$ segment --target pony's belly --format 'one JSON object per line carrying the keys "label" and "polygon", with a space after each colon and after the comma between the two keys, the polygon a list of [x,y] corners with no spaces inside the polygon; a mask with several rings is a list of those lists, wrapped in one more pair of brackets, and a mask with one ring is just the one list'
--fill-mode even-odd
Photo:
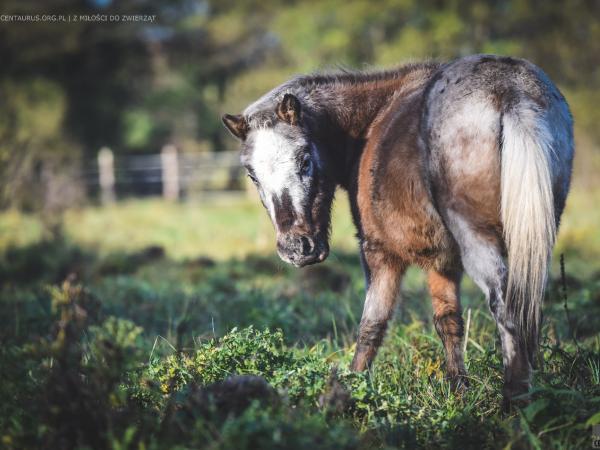
{"label": "pony's belly", "polygon": [[377,238],[389,251],[408,264],[414,264],[426,269],[434,268],[441,270],[456,262],[458,254],[454,241],[435,210],[429,205],[418,211],[400,211],[388,215],[380,224]]}

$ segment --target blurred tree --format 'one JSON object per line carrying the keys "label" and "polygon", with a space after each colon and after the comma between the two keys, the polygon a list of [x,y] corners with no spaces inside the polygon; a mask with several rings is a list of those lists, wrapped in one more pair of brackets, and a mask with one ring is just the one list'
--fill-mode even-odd
{"label": "blurred tree", "polygon": [[201,139],[212,141],[214,147],[220,148],[221,131],[215,106],[222,100],[228,78],[252,64],[268,46],[250,36],[252,31],[238,30],[222,42],[213,39],[209,30],[213,24],[209,3],[185,1],[127,2],[64,0],[51,0],[42,5],[36,1],[6,0],[2,6],[1,14],[22,15],[93,15],[156,14],[156,22],[82,21],[59,23],[48,21],[0,21],[0,60],[6,62],[0,75],[3,101],[0,105],[0,117],[5,117],[0,129],[0,157],[2,181],[0,205],[18,205],[34,207],[48,203],[45,196],[35,195],[31,188],[38,185],[42,192],[49,192],[45,182],[57,178],[50,175],[53,171],[73,165],[82,150],[90,159],[100,147],[107,145],[117,151],[157,151],[165,142],[179,140],[183,143]]}

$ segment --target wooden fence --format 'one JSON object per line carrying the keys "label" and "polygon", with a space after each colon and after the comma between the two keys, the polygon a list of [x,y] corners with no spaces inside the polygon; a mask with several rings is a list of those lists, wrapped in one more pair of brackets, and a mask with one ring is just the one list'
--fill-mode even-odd
{"label": "wooden fence", "polygon": [[166,145],[159,154],[131,155],[116,155],[108,148],[102,148],[98,153],[97,160],[83,167],[83,179],[90,193],[97,194],[103,203],[113,202],[117,197],[130,196],[161,195],[168,200],[176,200],[182,197],[189,197],[209,192],[243,192],[246,187],[243,169],[239,161],[239,152],[235,151],[202,153],[180,153],[173,145]]}

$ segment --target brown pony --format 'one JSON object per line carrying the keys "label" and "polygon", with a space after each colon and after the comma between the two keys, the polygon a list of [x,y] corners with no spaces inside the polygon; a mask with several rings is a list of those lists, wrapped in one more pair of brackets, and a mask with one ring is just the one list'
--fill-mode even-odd
{"label": "brown pony", "polygon": [[464,335],[458,287],[464,270],[484,292],[498,327],[503,350],[505,407],[513,397],[528,392],[541,320],[540,309],[555,236],[569,188],[573,153],[572,119],[565,99],[543,71],[525,60],[477,54],[445,64],[422,63],[382,72],[300,76],[279,86],[248,107],[241,115],[224,115],[223,122],[242,143],[241,158],[276,228],[278,253],[283,260],[300,267],[325,260],[329,250],[330,209],[337,185],[348,191],[367,283],[367,291],[352,369],[363,370],[370,365],[382,340],[396,301],[402,276],[409,265],[415,264],[426,270],[433,304],[435,327],[445,347],[447,376],[457,389],[468,385],[460,346]]}

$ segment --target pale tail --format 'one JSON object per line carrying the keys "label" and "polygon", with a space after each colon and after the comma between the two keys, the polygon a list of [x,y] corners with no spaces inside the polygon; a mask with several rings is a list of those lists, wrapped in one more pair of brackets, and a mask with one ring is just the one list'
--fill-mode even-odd
{"label": "pale tail", "polygon": [[521,104],[518,109],[506,113],[503,118],[502,163],[501,174],[501,214],[508,255],[507,312],[511,314],[518,331],[525,340],[530,351],[534,348],[537,342],[541,317],[541,308],[548,270],[556,235],[556,228],[552,182],[552,133],[542,114]]}

